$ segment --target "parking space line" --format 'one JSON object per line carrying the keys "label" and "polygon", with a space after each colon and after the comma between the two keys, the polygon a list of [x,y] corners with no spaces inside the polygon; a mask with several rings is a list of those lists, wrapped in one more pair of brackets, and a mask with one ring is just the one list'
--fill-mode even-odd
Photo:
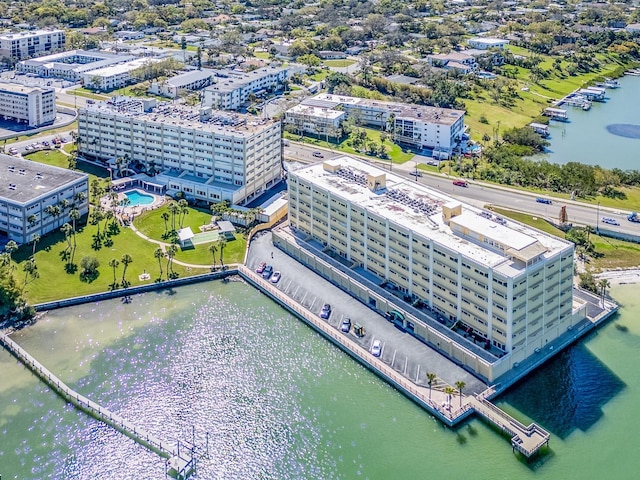
{"label": "parking space line", "polygon": [[308,293],[308,292],[305,291],[305,293],[300,303],[303,304],[304,304],[304,302]]}
{"label": "parking space line", "polygon": [[403,375],[406,376],[408,363],[408,356],[405,356],[405,362]]}
{"label": "parking space line", "polygon": [[394,365],[397,352],[397,348],[396,350],[394,350],[393,358],[392,359],[391,363],[392,367]]}
{"label": "parking space line", "polygon": [[419,363],[417,366],[416,378],[415,383],[417,383],[419,382],[420,372],[420,367],[421,367]]}
{"label": "parking space line", "polygon": [[295,291],[292,296],[292,298],[295,298],[297,295],[299,288],[300,290],[300,285],[297,285],[297,287]]}

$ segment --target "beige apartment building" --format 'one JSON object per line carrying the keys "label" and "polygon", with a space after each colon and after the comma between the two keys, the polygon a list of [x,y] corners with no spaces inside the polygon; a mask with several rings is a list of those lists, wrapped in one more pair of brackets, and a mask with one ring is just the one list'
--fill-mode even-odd
{"label": "beige apartment building", "polygon": [[[509,355],[511,364],[538,352],[544,345],[567,331],[574,324],[573,287],[573,244],[485,210],[461,203],[443,193],[363,162],[344,156],[288,173],[290,226],[309,241],[331,250],[353,269],[390,286],[414,304],[422,302],[448,326],[493,355],[497,361]],[[416,336],[428,337],[428,327],[415,325]],[[483,372],[490,379],[493,374]]]}

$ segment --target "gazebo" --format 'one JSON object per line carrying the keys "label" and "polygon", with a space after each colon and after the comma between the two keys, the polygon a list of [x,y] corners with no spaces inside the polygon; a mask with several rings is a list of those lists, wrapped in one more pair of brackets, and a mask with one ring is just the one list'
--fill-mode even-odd
{"label": "gazebo", "polygon": [[192,239],[195,235],[189,226],[181,229],[177,232],[180,246],[183,248],[186,246],[193,247]]}

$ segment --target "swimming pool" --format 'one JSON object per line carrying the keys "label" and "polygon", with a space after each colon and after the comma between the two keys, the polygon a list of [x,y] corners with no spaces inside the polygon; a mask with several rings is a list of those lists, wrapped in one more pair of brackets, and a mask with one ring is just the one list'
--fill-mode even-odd
{"label": "swimming pool", "polygon": [[136,189],[125,193],[130,202],[128,206],[137,206],[148,205],[152,204],[154,200],[153,196],[142,193]]}

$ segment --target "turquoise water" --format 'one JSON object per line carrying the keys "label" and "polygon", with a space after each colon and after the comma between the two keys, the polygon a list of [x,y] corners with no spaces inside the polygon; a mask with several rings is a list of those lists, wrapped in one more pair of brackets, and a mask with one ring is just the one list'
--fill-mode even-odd
{"label": "turquoise water", "polygon": [[625,125],[627,132],[640,126],[640,77],[627,76],[620,79],[621,89],[607,89],[606,102],[593,102],[589,111],[567,106],[561,107],[567,109],[570,123],[551,121],[549,130],[551,134],[549,152],[545,157],[552,163],[564,164],[570,162],[578,162],[591,165],[599,165],[606,168],[619,168],[623,170],[640,169],[640,157],[636,154],[640,148],[640,138],[625,136],[613,132],[622,130],[614,126]]}
{"label": "turquoise water", "polygon": [[152,204],[154,200],[153,196],[142,193],[137,190],[132,190],[125,193],[130,202],[129,206],[137,206],[148,205]]}
{"label": "turquoise water", "polygon": [[[210,431],[210,458],[202,461],[196,479],[406,479],[429,478],[456,479],[636,479],[640,463],[636,448],[640,441],[638,405],[640,401],[640,302],[636,286],[615,287],[612,294],[624,304],[619,316],[506,394],[497,403],[523,421],[533,418],[552,431],[551,451],[527,465],[513,454],[508,440],[475,418],[457,429],[447,428],[255,290],[241,282],[211,283],[134,297],[132,304],[123,304],[117,300],[53,311],[35,325],[15,334],[13,338],[75,389],[165,439],[190,438],[193,426],[200,441]],[[3,479],[164,479],[164,463],[160,458],[119,433],[67,405],[4,351],[0,351],[0,473]]]}

